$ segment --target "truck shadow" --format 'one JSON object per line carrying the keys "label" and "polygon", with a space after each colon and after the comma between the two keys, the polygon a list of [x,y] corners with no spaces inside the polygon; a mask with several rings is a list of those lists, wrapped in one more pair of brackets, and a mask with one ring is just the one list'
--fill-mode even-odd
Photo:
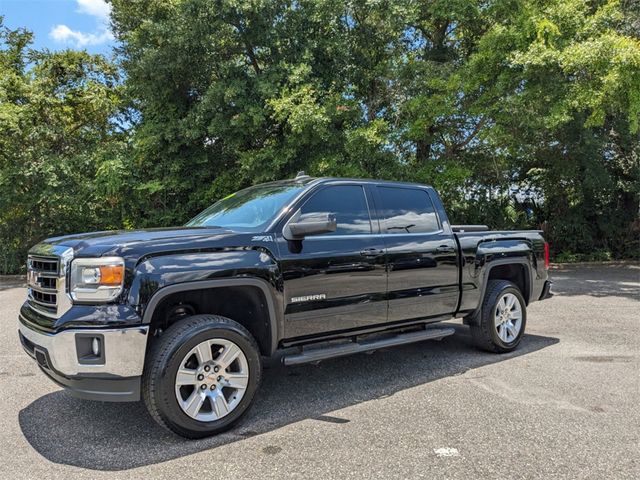
{"label": "truck shadow", "polygon": [[349,422],[348,418],[330,416],[331,412],[363,402],[391,396],[397,392],[443,378],[462,374],[469,370],[528,354],[557,343],[559,339],[528,334],[517,351],[503,355],[484,353],[474,349],[467,328],[454,323],[456,334],[438,342],[425,342],[379,351],[371,355],[362,354],[326,361],[318,365],[284,367],[271,360],[264,372],[263,382],[255,404],[241,423],[229,432],[205,440],[188,441],[168,433],[156,425],[148,415],[142,403],[102,403],[77,400],[63,391],[48,394],[33,402],[19,413],[19,423],[26,438],[33,448],[51,462],[102,471],[120,471],[167,461],[259,435],[305,419],[341,424]]}

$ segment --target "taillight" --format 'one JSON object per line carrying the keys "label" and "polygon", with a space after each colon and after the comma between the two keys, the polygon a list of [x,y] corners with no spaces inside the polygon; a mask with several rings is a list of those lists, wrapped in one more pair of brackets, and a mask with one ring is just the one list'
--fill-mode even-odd
{"label": "taillight", "polygon": [[544,266],[545,270],[549,270],[550,260],[550,256],[549,243],[545,241],[544,246]]}

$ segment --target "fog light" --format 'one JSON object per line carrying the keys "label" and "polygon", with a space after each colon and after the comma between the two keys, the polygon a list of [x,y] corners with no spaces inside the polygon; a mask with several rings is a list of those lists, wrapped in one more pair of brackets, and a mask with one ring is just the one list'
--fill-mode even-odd
{"label": "fog light", "polygon": [[78,362],[83,365],[103,365],[105,362],[105,358],[104,337],[100,334],[77,333],[75,336]]}
{"label": "fog light", "polygon": [[94,337],[92,341],[92,353],[97,357],[101,356],[100,355],[100,345],[97,337]]}

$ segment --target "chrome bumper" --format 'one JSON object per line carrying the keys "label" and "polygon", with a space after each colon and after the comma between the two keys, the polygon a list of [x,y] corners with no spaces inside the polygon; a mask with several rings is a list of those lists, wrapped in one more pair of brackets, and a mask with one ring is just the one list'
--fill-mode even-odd
{"label": "chrome bumper", "polygon": [[[24,349],[31,356],[38,361],[41,367],[46,368],[66,377],[91,376],[139,377],[143,371],[149,326],[114,329],[82,329],[68,330],[53,334],[49,334],[37,331],[31,328],[20,319],[19,330]],[[102,338],[104,351],[103,360],[99,363],[84,363],[79,358],[76,340],[78,333],[84,336],[94,334]],[[49,364],[44,366],[38,356],[39,351]]]}

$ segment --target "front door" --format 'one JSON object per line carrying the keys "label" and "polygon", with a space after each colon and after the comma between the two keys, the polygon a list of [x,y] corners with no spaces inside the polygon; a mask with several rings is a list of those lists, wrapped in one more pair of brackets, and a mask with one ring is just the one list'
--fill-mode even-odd
{"label": "front door", "polygon": [[301,241],[288,241],[278,234],[278,244],[284,281],[285,323],[285,335],[288,339],[364,327],[386,322],[387,316],[385,255],[384,244],[378,233],[378,225],[372,223],[369,208],[371,202],[362,186],[357,184],[341,183],[320,186],[301,206],[301,213],[334,213],[337,221],[337,231],[325,234],[310,236]]}
{"label": "front door", "polygon": [[388,274],[389,322],[450,315],[455,311],[458,299],[458,265],[456,245],[452,232],[443,230],[443,226],[434,208],[434,204],[427,189],[411,186],[401,187],[380,185],[375,187],[377,205],[387,252]]}

